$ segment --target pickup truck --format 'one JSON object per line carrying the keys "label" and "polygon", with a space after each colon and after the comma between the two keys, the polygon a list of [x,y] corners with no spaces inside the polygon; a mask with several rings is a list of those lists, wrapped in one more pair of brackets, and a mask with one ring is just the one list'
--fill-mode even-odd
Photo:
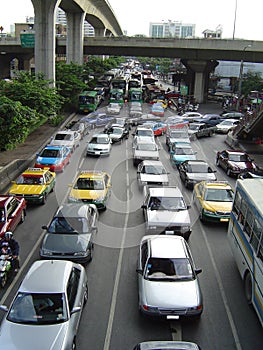
{"label": "pickup truck", "polygon": [[190,140],[193,140],[201,137],[208,136],[210,137],[211,136],[216,132],[216,126],[212,126],[205,123],[190,123],[189,126],[188,132]]}

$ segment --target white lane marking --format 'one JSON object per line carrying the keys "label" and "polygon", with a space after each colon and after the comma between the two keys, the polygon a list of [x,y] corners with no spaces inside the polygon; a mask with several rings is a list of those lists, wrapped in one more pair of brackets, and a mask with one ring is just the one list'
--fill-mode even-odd
{"label": "white lane marking", "polygon": [[[128,159],[128,155],[127,146],[126,149],[126,170],[127,194],[126,209],[125,220],[123,230],[123,235],[120,247],[120,249],[117,267],[112,297],[109,316],[108,324],[105,338],[103,350],[107,350],[110,348],[110,344],[113,324],[116,306],[117,301],[117,297],[120,279],[120,276],[122,264],[124,249],[124,244],[126,239],[127,229],[129,214],[129,201],[130,203],[129,194],[129,188],[128,186],[129,182]],[[126,142],[126,147],[127,145],[127,140]]]}
{"label": "white lane marking", "polygon": [[214,271],[215,271],[215,275],[219,288],[219,289],[223,302],[229,322],[236,346],[236,350],[242,350],[241,344],[239,339],[238,334],[233,318],[232,314],[229,307],[225,292],[224,290],[222,281],[214,259],[210,245],[206,237],[205,232],[202,226],[203,225],[200,225],[201,231],[202,234],[212,263]]}

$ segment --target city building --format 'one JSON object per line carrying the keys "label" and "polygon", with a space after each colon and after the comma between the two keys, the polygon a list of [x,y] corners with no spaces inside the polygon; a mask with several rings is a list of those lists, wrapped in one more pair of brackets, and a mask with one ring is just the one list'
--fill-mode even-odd
{"label": "city building", "polygon": [[[58,8],[56,15],[57,32],[58,31],[60,32],[56,34],[65,35],[66,35],[66,24],[67,26],[66,14],[62,9]],[[94,28],[86,21],[84,21],[84,36],[93,36],[95,35],[94,30]]]}
{"label": "city building", "polygon": [[152,22],[150,23],[149,34],[150,37],[165,38],[169,37],[176,38],[193,38],[195,35],[195,24],[185,24],[181,22],[168,20],[166,23],[165,21],[159,22]]}

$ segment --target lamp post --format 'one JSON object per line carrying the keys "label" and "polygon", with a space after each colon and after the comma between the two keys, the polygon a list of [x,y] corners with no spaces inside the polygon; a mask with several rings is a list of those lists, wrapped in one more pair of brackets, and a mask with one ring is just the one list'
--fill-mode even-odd
{"label": "lamp post", "polygon": [[[240,100],[242,92],[242,88],[243,74],[244,65],[244,61],[245,60],[241,59],[240,64],[239,78],[238,85],[238,96],[237,107],[237,111],[239,111],[240,105]],[[250,43],[249,45],[248,45],[243,48],[243,53],[246,49],[251,47]]]}

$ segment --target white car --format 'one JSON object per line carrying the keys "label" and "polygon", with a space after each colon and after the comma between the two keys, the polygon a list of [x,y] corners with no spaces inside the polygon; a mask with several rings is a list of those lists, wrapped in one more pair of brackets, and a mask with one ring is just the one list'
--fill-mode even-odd
{"label": "white car", "polygon": [[138,165],[137,172],[137,179],[139,187],[141,187],[147,185],[163,185],[165,186],[169,184],[168,172],[167,171],[161,161],[151,160],[144,160]]}
{"label": "white car", "polygon": [[133,165],[136,166],[142,161],[147,159],[152,160],[159,160],[159,148],[156,143],[148,142],[143,142],[138,142],[137,143],[133,150]]}
{"label": "white car", "polygon": [[186,204],[180,189],[176,186],[155,187],[145,186],[144,189],[144,200],[142,206],[144,217],[145,219],[146,233],[151,234],[165,234],[178,235],[182,236],[187,240],[189,239],[191,232],[191,227],[189,211],[190,206]]}
{"label": "white car", "polygon": [[239,120],[235,119],[228,119],[224,120],[220,123],[216,125],[216,133],[226,134],[232,130],[239,124]]}
{"label": "white car", "polygon": [[141,239],[137,268],[139,303],[139,308],[142,313],[149,316],[162,317],[169,319],[179,319],[179,317],[197,318],[201,316],[203,309],[203,303],[201,290],[197,276],[202,270],[196,268],[188,244],[183,238],[178,236],[156,235],[146,235]]}
{"label": "white car", "polygon": [[76,337],[81,315],[88,297],[88,285],[86,272],[84,267],[80,265],[67,260],[43,260],[39,261],[35,261],[24,278],[15,296],[9,309],[5,306],[1,305],[1,310],[5,311],[6,315],[1,325],[0,339],[1,349],[16,350],[26,350],[33,349],[44,350],[48,349],[57,350],[62,350],[75,349],[76,345]]}
{"label": "white car", "polygon": [[96,156],[107,155],[107,156],[110,154],[112,146],[112,142],[108,134],[102,133],[100,134],[94,134],[91,139],[88,143],[87,145],[86,154],[87,156],[92,155]]}
{"label": "white car", "polygon": [[59,146],[64,146],[68,147],[71,151],[72,152],[80,145],[81,135],[80,133],[76,131],[67,130],[63,130],[57,132],[54,137],[51,138],[50,145]]}
{"label": "white car", "polygon": [[110,103],[106,108],[108,114],[112,115],[116,115],[120,114],[121,106],[119,103]]}

